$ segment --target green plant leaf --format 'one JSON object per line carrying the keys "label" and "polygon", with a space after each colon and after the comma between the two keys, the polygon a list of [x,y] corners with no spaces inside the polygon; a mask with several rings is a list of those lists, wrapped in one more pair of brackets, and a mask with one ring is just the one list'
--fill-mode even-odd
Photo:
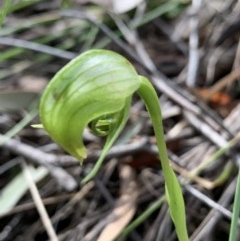
{"label": "green plant leaf", "polygon": [[[26,192],[28,189],[28,184],[22,172],[15,177],[15,178],[11,180],[7,186],[1,191],[0,202],[0,216],[5,214],[12,210],[12,209],[22,197]],[[48,173],[48,170],[44,167],[33,168],[33,167],[29,168],[34,181],[37,182],[44,178]]]}
{"label": "green plant leaf", "polygon": [[11,6],[12,0],[5,0],[3,7],[2,5],[2,10],[0,12],[0,27],[4,21],[5,18]]}

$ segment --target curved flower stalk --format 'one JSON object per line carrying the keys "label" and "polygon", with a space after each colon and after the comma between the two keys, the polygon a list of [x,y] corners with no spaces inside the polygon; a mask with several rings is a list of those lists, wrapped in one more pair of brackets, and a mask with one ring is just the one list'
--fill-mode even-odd
{"label": "curved flower stalk", "polygon": [[106,142],[99,159],[92,170],[85,178],[82,183],[84,183],[93,178],[99,169],[107,153],[124,127],[127,120],[131,102],[132,95],[137,92],[143,100],[147,108],[153,123],[154,131],[156,136],[158,149],[166,185],[166,193],[171,216],[176,228],[176,232],[180,241],[188,241],[186,225],[184,201],[179,183],[169,163],[163,131],[161,112],[158,97],[153,87],[145,77],[138,75],[133,67],[125,58],[118,54],[107,50],[89,50],[73,60],[58,72],[48,85],[42,96],[40,104],[40,118],[43,126],[52,138],[56,142],[82,163],[86,155],[86,150],[83,144],[82,139],[83,130],[88,126],[98,135],[102,136],[107,135]]}

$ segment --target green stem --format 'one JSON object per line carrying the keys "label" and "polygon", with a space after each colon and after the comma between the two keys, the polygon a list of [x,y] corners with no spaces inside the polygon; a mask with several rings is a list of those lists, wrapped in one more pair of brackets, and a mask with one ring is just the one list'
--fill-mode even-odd
{"label": "green stem", "polygon": [[233,214],[231,223],[230,232],[229,241],[235,241],[237,240],[238,226],[238,220],[240,212],[240,168],[239,168],[237,180],[237,182],[235,194],[233,209]]}
{"label": "green stem", "polygon": [[162,205],[165,200],[166,202],[166,197],[165,195],[163,196],[152,204],[138,217],[125,228],[119,238],[120,238],[120,240],[127,235],[133,230],[137,227],[153,213]]}
{"label": "green stem", "polygon": [[182,193],[181,188],[175,174],[172,169],[169,162],[167,150],[165,140],[162,123],[162,116],[159,102],[158,97],[153,87],[149,81],[143,76],[139,76],[141,83],[140,87],[137,92],[143,100],[145,104],[151,118],[157,142],[157,146],[159,151],[159,156],[165,180],[165,186],[167,199],[169,206],[171,216],[174,223],[179,241],[187,241],[189,240],[187,232],[186,224],[185,207]]}

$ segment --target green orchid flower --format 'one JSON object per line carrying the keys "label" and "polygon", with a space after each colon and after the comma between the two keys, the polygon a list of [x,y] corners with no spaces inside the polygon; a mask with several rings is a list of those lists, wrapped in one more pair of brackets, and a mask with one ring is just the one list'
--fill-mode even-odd
{"label": "green orchid flower", "polygon": [[124,127],[128,118],[132,97],[135,92],[142,98],[151,117],[159,151],[159,155],[163,172],[165,179],[166,194],[171,216],[176,228],[176,232],[180,241],[188,241],[188,236],[186,227],[186,223],[184,202],[180,186],[175,174],[170,166],[163,132],[161,111],[157,94],[151,84],[145,77],[138,75],[135,69],[127,59],[120,55],[114,52],[106,50],[89,50],[73,60],[60,70],[49,83],[41,98],[40,107],[40,118],[44,128],[55,142],[82,163],[87,154],[82,138],[84,128],[90,127],[96,135],[107,136],[106,141],[101,154],[95,165],[88,175],[84,178],[83,183],[88,181],[95,176],[102,164],[107,153],[112,146]]}

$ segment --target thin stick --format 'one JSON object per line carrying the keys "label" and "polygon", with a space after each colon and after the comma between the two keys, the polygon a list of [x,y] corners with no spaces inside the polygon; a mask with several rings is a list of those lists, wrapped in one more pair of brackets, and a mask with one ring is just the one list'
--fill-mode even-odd
{"label": "thin stick", "polygon": [[41,218],[42,222],[45,227],[47,233],[51,241],[59,241],[51,222],[51,221],[46,210],[39,193],[34,181],[33,180],[31,174],[29,170],[29,167],[23,159],[22,164],[22,166],[23,172],[28,183],[31,194],[34,201],[39,214]]}
{"label": "thin stick", "polygon": [[209,100],[213,94],[214,94],[219,91],[220,91],[228,85],[232,84],[233,82],[238,81],[240,76],[240,72],[239,69],[235,69],[237,70],[234,70],[230,73],[222,78],[215,84],[209,89],[209,93],[208,94],[205,98],[207,100]]}
{"label": "thin stick", "polygon": [[22,48],[31,50],[47,54],[61,58],[65,59],[70,60],[77,56],[77,54],[76,53],[56,48],[30,41],[8,37],[0,37],[0,44],[8,46],[12,46]]}
{"label": "thin stick", "polygon": [[197,14],[199,12],[201,5],[201,0],[193,0],[192,3],[192,9],[191,7],[192,15],[190,21],[190,28],[189,45],[190,45],[188,67],[188,74],[186,84],[191,87],[195,86],[197,80],[197,76],[199,65],[199,39],[198,29],[199,21]]}
{"label": "thin stick", "polygon": [[[10,139],[5,143],[3,144],[3,148],[4,147],[16,154],[20,155],[39,165],[43,165],[44,166],[48,169],[50,174],[55,178],[59,185],[67,191],[73,191],[77,186],[78,185],[75,179],[61,167],[54,165],[57,161],[58,160],[58,156],[54,155],[55,154],[46,153],[39,149],[40,148],[35,148],[27,144],[23,143],[16,139]],[[1,143],[3,137],[3,142],[5,139],[0,133],[0,141]]]}

